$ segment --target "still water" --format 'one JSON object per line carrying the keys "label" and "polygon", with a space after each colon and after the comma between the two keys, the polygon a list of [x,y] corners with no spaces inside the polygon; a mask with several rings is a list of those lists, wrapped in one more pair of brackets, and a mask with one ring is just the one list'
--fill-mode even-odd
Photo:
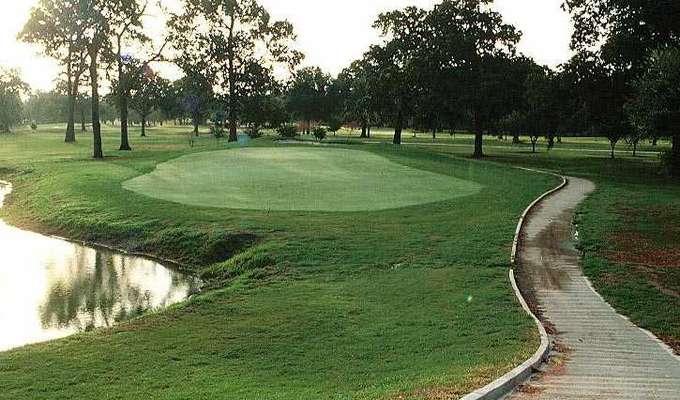
{"label": "still water", "polygon": [[[0,351],[6,350],[28,344],[59,338],[98,327],[107,327],[150,310],[162,308],[185,299],[199,287],[199,281],[169,269],[153,261],[92,248],[18,229],[6,224],[0,219],[0,315]],[[10,185],[0,182],[0,206],[11,189]]]}

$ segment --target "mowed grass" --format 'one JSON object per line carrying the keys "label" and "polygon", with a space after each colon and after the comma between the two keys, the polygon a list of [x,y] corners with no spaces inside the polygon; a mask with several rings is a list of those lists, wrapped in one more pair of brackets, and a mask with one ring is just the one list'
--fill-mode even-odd
{"label": "mowed grass", "polygon": [[[544,149],[537,154],[489,148],[487,152],[490,160],[512,165],[550,170],[558,173],[591,179],[597,186],[597,190],[579,207],[577,215],[584,270],[599,292],[621,313],[629,317],[638,325],[651,331],[680,353],[680,181],[666,177],[663,173],[658,157],[651,155],[636,157],[620,155],[613,161],[605,154],[596,155],[578,151],[549,152]],[[466,154],[464,149],[440,146],[431,148],[433,152],[458,156]]]}
{"label": "mowed grass", "polygon": [[474,194],[481,190],[479,184],[450,176],[409,167],[370,152],[336,148],[271,147],[236,149],[187,155],[159,165],[152,173],[124,182],[123,188],[155,198],[196,206],[259,210],[294,211],[370,211],[404,207],[436,202]]}
{"label": "mowed grass", "polygon": [[[554,178],[493,163],[473,161],[424,149],[375,145],[351,149],[387,159],[398,166],[476,184],[480,190],[472,194],[414,206],[362,212],[250,210],[195,206],[160,200],[123,189],[123,182],[154,172],[158,165],[190,154],[216,150],[241,151],[207,136],[189,146],[185,128],[150,129],[148,138],[133,137],[134,153],[118,152],[115,128],[105,129],[106,161],[91,161],[88,135],[81,135],[76,145],[62,144],[61,129],[40,129],[38,133],[22,132],[0,137],[0,175],[14,184],[14,190],[1,214],[9,222],[44,232],[110,244],[127,250],[147,252],[179,261],[185,269],[207,279],[209,290],[185,303],[107,330],[100,330],[49,343],[34,345],[0,354],[0,398],[15,399],[125,399],[146,397],[156,399],[355,399],[422,398],[428,393],[446,393],[455,398],[500,376],[533,353],[538,343],[534,326],[516,302],[507,278],[510,246],[518,216],[535,197],[557,183]],[[252,143],[256,148],[281,149],[266,138]]]}

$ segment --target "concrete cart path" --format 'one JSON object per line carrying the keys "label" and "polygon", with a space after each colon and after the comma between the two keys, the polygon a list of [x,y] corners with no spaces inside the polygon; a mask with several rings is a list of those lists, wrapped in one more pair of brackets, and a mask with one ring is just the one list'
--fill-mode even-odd
{"label": "concrete cart path", "polygon": [[524,278],[532,288],[539,308],[557,333],[556,338],[558,348],[562,353],[546,372],[537,376],[508,398],[517,400],[536,399],[556,400],[623,399],[661,399],[680,400],[680,359],[656,338],[620,315],[595,292],[579,266],[579,255],[574,246],[575,231],[573,227],[574,210],[596,187],[587,180],[571,178],[565,189],[547,198],[530,216],[525,226],[524,237],[519,255]]}

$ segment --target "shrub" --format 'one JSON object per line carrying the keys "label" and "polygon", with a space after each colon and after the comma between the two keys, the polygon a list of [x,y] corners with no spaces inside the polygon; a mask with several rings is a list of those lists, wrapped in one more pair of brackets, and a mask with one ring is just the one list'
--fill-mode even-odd
{"label": "shrub", "polygon": [[37,127],[37,123],[34,121],[32,121],[30,125],[31,130],[36,131],[38,126]]}
{"label": "shrub", "polygon": [[256,139],[262,137],[263,135],[259,128],[255,127],[251,127],[247,132],[248,136],[252,139]]}
{"label": "shrub", "polygon": [[671,150],[661,153],[660,157],[664,168],[669,175],[676,177],[680,177],[680,158]]}
{"label": "shrub", "polygon": [[343,128],[343,123],[340,119],[336,118],[333,118],[329,121],[328,126],[328,131],[332,133],[333,133],[334,137],[338,131]]}
{"label": "shrub", "polygon": [[281,137],[286,138],[292,138],[296,137],[298,133],[298,129],[296,125],[292,124],[282,124],[277,130],[278,133]]}
{"label": "shrub", "polygon": [[326,128],[322,127],[316,127],[313,133],[315,138],[319,141],[321,141],[325,139],[327,135],[327,131]]}
{"label": "shrub", "polygon": [[215,125],[212,125],[210,129],[211,130],[211,134],[216,138],[221,138],[225,137],[225,130],[223,127]]}

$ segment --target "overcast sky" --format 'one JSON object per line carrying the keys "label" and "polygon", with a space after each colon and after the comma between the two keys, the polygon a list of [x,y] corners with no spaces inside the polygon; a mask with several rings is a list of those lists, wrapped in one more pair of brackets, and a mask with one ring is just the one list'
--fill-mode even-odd
{"label": "overcast sky", "polygon": [[[259,0],[278,19],[287,19],[294,24],[298,37],[298,46],[306,55],[305,65],[317,65],[335,75],[352,61],[360,57],[369,45],[377,41],[378,36],[371,26],[379,12],[411,5],[430,8],[438,1],[434,0]],[[496,0],[495,8],[502,13],[507,22],[513,24],[524,33],[520,49],[540,63],[555,66],[569,58],[569,43],[571,32],[569,17],[559,8],[563,0]],[[16,37],[36,0],[0,0],[0,64],[20,69],[23,77],[33,88],[47,90],[53,88],[58,69],[53,61],[39,56],[36,48],[17,42]],[[178,0],[164,0],[164,2],[173,2]]]}

